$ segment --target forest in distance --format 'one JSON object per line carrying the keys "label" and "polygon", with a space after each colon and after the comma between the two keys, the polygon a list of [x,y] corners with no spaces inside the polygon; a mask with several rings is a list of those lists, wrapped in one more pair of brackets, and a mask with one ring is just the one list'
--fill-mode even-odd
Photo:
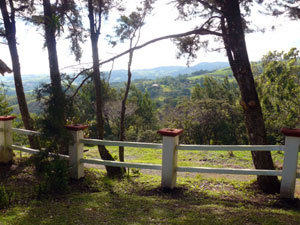
{"label": "forest in distance", "polygon": [[[17,98],[5,94],[5,87],[2,88],[0,114],[9,115],[13,110],[9,105],[19,108],[20,116],[15,122],[15,126],[31,130],[39,130],[44,134],[42,140],[32,137],[22,141],[35,149],[42,146],[50,152],[67,153],[69,136],[64,126],[68,124],[89,124],[89,130],[86,135],[92,138],[124,141],[157,142],[161,139],[155,132],[162,127],[182,128],[185,132],[181,137],[181,142],[188,144],[242,144],[261,145],[282,143],[284,137],[279,133],[282,127],[296,128],[299,124],[300,99],[299,72],[299,50],[293,48],[285,52],[274,51],[265,53],[260,62],[251,64],[247,52],[245,34],[255,31],[249,17],[255,10],[254,5],[262,7],[273,17],[285,16],[293,20],[299,19],[299,6],[292,1],[246,1],[232,0],[218,1],[175,1],[168,3],[178,14],[178,20],[189,23],[197,18],[202,22],[186,32],[166,35],[142,43],[140,38],[150,16],[156,5],[156,0],[147,0],[137,1],[135,9],[129,11],[123,1],[104,0],[100,1],[71,1],[20,1],[0,1],[1,16],[0,25],[0,34],[10,53],[16,93]],[[175,76],[160,77],[158,70],[153,74],[158,76],[154,81],[141,76],[139,80],[132,69],[137,49],[142,51],[145,46],[170,38],[178,49],[176,56],[185,58],[188,64],[196,59],[198,50],[223,51],[228,57],[227,67],[181,72]],[[30,93],[23,92],[25,83],[22,79],[22,70],[18,55],[18,34],[16,25],[20,20],[43,31],[44,46],[48,54],[49,72],[49,81],[41,84]],[[70,51],[79,63],[83,53],[82,44],[89,41],[92,64],[74,75],[63,73],[59,65],[59,59],[65,56],[58,55],[57,46],[61,36],[70,43]],[[117,81],[113,69],[105,74],[100,67],[107,63],[112,63],[123,56],[128,58],[125,82],[112,83],[111,80]],[[252,151],[253,163],[256,169],[275,169],[270,152]],[[276,176],[257,176],[258,185],[265,192],[274,193],[279,191],[280,183]],[[128,49],[105,60],[101,59],[100,39],[113,47],[124,42]],[[124,147],[120,147],[117,159],[112,156],[105,146],[98,146],[100,159],[124,161]],[[102,37],[102,30],[112,12],[119,16],[110,35]],[[122,168],[106,166],[108,176],[116,176],[124,174]]]}

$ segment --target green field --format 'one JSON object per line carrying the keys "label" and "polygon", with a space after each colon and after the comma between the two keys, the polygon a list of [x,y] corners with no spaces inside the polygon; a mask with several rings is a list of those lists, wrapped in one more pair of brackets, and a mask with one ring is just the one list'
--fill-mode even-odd
{"label": "green field", "polygon": [[187,78],[190,80],[195,80],[206,77],[207,76],[213,77],[216,78],[223,78],[227,76],[230,77],[232,77],[232,72],[230,68],[224,68],[222,69],[216,70],[212,72],[199,75],[195,75]]}

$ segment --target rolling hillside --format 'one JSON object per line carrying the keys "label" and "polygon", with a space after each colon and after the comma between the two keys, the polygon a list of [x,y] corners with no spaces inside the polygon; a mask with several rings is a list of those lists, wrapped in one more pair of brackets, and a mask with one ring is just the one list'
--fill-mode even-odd
{"label": "rolling hillside", "polygon": [[[147,91],[154,100],[161,104],[168,99],[170,100],[179,96],[186,97],[190,96],[192,87],[196,84],[202,82],[205,76],[210,76],[221,79],[227,76],[232,79],[232,73],[226,62],[216,62],[214,63],[200,63],[192,67],[188,67],[172,66],[141,70],[133,70],[133,84],[143,92]],[[31,112],[38,113],[40,108],[33,95],[33,91],[42,83],[46,83],[50,82],[48,75],[44,74],[39,75],[24,75],[23,80],[24,90],[26,94],[29,108]],[[13,108],[13,112],[19,114],[19,111],[17,101],[15,94],[14,81],[12,75],[9,76],[1,77],[0,80],[4,84],[7,89],[7,98],[9,105]],[[111,79],[111,86],[118,89],[124,87],[124,83],[127,79],[127,72],[124,70],[118,70],[113,72]],[[115,81],[119,79],[119,83]]]}

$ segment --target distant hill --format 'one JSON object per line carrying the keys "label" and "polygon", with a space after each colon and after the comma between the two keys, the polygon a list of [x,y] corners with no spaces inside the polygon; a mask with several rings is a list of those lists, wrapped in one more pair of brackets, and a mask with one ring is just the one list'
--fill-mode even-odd
{"label": "distant hill", "polygon": [[[180,96],[185,97],[190,97],[192,87],[203,82],[204,77],[209,76],[218,79],[222,79],[228,76],[231,82],[233,81],[232,72],[227,63],[221,62],[217,62],[215,63],[201,63],[191,67],[172,66],[160,67],[151,69],[137,70],[132,71],[135,73],[133,84],[139,89],[144,92],[147,91],[150,95],[150,97],[156,101],[158,105],[162,104],[166,101],[173,101],[174,104],[176,98]],[[30,93],[42,83],[50,83],[49,75],[42,74],[40,75],[23,75],[23,83],[30,112],[35,113],[39,113],[41,109],[39,104],[36,101],[35,96]],[[20,114],[15,93],[13,76],[9,76],[1,77],[0,80],[4,83],[8,90],[7,95],[8,93],[7,99],[15,114]],[[124,81],[127,80],[127,70],[117,70],[111,80],[111,87],[119,89],[119,88],[124,86]],[[115,80],[121,80],[118,82]]]}
{"label": "distant hill", "polygon": [[[168,66],[160,67],[149,69],[133,70],[132,73],[132,80],[141,79],[155,79],[167,76],[171,76],[173,77],[177,76],[181,74],[188,74],[201,70],[206,70],[211,71],[229,66],[228,62],[203,62],[193,66],[189,67],[179,66]],[[117,70],[112,72],[110,80],[111,83],[116,82],[122,82],[127,81],[127,71],[125,70]]]}
{"label": "distant hill", "polygon": [[[175,77],[179,75],[188,74],[203,70],[208,71],[212,71],[227,67],[230,65],[226,62],[203,62],[193,66],[189,67],[179,66],[168,66],[160,67],[149,69],[145,69],[133,70],[132,73],[133,75],[132,80],[148,79],[153,80],[164,77],[168,76]],[[42,83],[50,83],[49,75],[45,74],[28,74],[22,76],[23,84],[25,93],[30,93]],[[4,83],[5,87],[7,87],[7,95],[15,95],[14,79],[12,75],[8,76],[0,77],[0,82]],[[116,70],[111,73],[110,83],[119,82],[127,82],[127,70]],[[77,81],[80,82],[80,79]]]}

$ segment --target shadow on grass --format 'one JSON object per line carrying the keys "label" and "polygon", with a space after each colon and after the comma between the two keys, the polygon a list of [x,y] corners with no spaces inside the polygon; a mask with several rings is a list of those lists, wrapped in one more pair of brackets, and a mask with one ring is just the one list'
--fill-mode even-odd
{"label": "shadow on grass", "polygon": [[34,202],[13,220],[12,224],[81,224],[181,224],[299,224],[300,216],[294,212],[279,210],[272,210],[268,208],[260,208],[258,209],[254,206],[247,206],[219,200],[202,193],[203,200],[192,201],[188,199],[169,198],[171,194],[167,193],[167,198],[161,198],[161,196],[166,197],[162,194],[158,195],[143,196],[132,194],[131,195],[120,193],[118,194],[105,191],[97,193],[73,194],[65,198],[58,198]]}
{"label": "shadow on grass", "polygon": [[88,172],[86,178],[79,181],[72,181],[72,191],[69,195],[53,196],[40,200],[33,200],[28,204],[16,204],[9,209],[0,211],[0,220],[5,224],[23,225],[48,224],[110,224],[114,225],[125,224],[222,224],[299,224],[300,218],[300,207],[299,200],[285,201],[280,200],[278,195],[265,195],[255,190],[255,186],[247,185],[241,186],[223,181],[210,181],[202,179],[190,179],[179,182],[178,187],[167,191],[160,188],[160,178],[153,176],[144,176],[133,178],[125,178],[121,180],[113,180],[106,177],[101,173],[94,173]]}

